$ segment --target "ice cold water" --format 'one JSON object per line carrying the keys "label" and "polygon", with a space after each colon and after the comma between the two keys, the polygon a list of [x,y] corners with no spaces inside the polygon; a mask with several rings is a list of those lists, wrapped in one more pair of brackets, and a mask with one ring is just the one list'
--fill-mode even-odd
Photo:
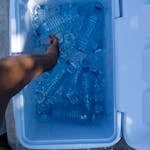
{"label": "ice cold water", "polygon": [[[34,35],[36,43],[34,47],[37,51],[37,47],[45,47],[42,52],[42,54],[50,42],[48,38],[48,34],[53,34],[58,37],[60,45],[60,56],[57,65],[50,71],[45,73],[38,78],[36,85],[35,91],[36,109],[36,113],[38,117],[44,120],[48,120],[52,119],[72,121],[78,123],[89,123],[93,122],[100,117],[104,110],[103,103],[105,99],[104,93],[105,89],[104,66],[104,61],[103,54],[104,56],[103,45],[103,30],[104,26],[103,23],[104,17],[103,5],[99,2],[93,2],[86,5],[83,3],[79,3],[81,4],[71,2],[59,4],[56,2],[50,4],[41,2],[35,6],[31,14],[32,26],[34,31]],[[37,53],[42,51],[40,49]]]}

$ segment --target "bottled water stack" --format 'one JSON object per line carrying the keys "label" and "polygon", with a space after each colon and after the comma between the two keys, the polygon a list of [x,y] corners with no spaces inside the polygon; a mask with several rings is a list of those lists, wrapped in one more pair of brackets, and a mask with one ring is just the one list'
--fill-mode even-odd
{"label": "bottled water stack", "polygon": [[59,39],[60,45],[60,56],[57,65],[47,74],[37,82],[35,90],[36,100],[36,111],[37,115],[46,118],[53,118],[64,121],[69,120],[74,122],[78,122],[82,123],[91,122],[96,119],[96,116],[100,115],[103,111],[104,92],[103,88],[104,88],[103,76],[101,76],[101,72],[103,72],[103,54],[101,49],[99,49],[99,41],[98,33],[100,25],[99,23],[100,19],[100,15],[102,7],[100,3],[96,3],[95,7],[91,6],[88,6],[92,10],[90,14],[83,10],[85,9],[80,9],[85,6],[80,7],[76,4],[71,3],[69,4],[63,4],[56,7],[41,5],[35,8],[35,13],[32,18],[33,22],[33,27],[39,39],[41,45],[47,46],[51,42],[46,39],[48,34],[52,34],[56,35]]}
{"label": "bottled water stack", "polygon": [[80,35],[79,34],[77,45],[78,49],[86,53],[88,53],[92,50],[87,48],[89,48],[88,46],[91,41],[91,38],[90,38],[92,34],[94,34],[93,32],[96,26],[97,21],[98,19],[96,15],[91,16],[87,17],[87,18],[84,25],[82,27]]}

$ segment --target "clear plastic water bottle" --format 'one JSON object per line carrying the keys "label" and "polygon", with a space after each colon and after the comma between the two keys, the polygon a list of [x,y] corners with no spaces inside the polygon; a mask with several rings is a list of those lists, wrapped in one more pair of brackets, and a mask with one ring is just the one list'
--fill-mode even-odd
{"label": "clear plastic water bottle", "polygon": [[[40,80],[37,82],[35,91],[36,99],[40,103],[47,101],[49,100],[47,99],[50,99],[57,89],[58,89],[62,82],[63,78],[64,77],[66,72],[65,67],[67,66],[60,64],[58,65],[49,73],[45,74],[46,78],[47,79],[42,79],[43,77],[41,76]],[[49,103],[50,105],[50,100]]]}
{"label": "clear plastic water bottle", "polygon": [[49,102],[53,109],[54,107],[54,109],[59,106],[60,107],[70,106],[69,105],[69,101],[66,99],[65,98],[63,95],[55,95],[53,96],[48,98]]}
{"label": "clear plastic water bottle", "polygon": [[41,24],[40,25],[37,29],[36,31],[38,35],[48,35],[49,34],[51,29],[50,28],[48,23],[46,22],[44,22]]}
{"label": "clear plastic water bottle", "polygon": [[46,97],[45,92],[48,86],[49,85],[47,85],[43,82],[42,81],[39,77],[39,79],[40,80],[36,81],[35,92],[35,99],[38,104],[42,104],[46,99]]}
{"label": "clear plastic water bottle", "polygon": [[88,55],[84,60],[83,62],[83,66],[84,68],[88,68],[91,72],[94,72],[98,74],[99,73],[103,70],[104,63],[104,59],[102,50],[100,49],[97,50],[93,53]]}
{"label": "clear plastic water bottle", "polygon": [[95,5],[96,9],[101,10],[104,8],[102,2],[101,4],[101,0],[98,0]]}
{"label": "clear plastic water bottle", "polygon": [[31,17],[32,17],[33,27],[36,29],[42,22],[43,24],[43,22],[46,18],[47,17],[46,12],[45,6],[43,5],[37,5],[34,9],[33,13]]}
{"label": "clear plastic water bottle", "polygon": [[66,98],[68,99],[70,104],[75,105],[75,104],[79,104],[80,101],[76,92],[77,91],[72,91],[71,87],[69,90],[68,88],[68,90],[65,94]]}
{"label": "clear plastic water bottle", "polygon": [[[105,90],[103,86],[102,87],[101,80],[103,79],[103,78],[99,76],[99,77],[95,79],[94,90],[94,101],[97,103],[101,103],[102,105],[105,97],[104,96],[105,92],[104,94]],[[102,79],[98,79],[101,78],[102,78]]]}
{"label": "clear plastic water bottle", "polygon": [[80,101],[78,95],[77,89],[76,86],[78,86],[72,83],[74,83],[73,79],[74,81],[73,77],[72,80],[68,80],[68,82],[71,82],[67,85],[69,86],[65,85],[65,87],[63,91],[63,97],[67,100],[70,105],[80,104],[79,103]]}
{"label": "clear plastic water bottle", "polygon": [[94,107],[94,111],[95,115],[101,115],[104,110],[103,106],[101,105],[103,104],[96,104]]}
{"label": "clear plastic water bottle", "polygon": [[[40,92],[44,94],[42,95],[45,95],[45,92],[49,86],[49,82],[48,81],[50,80],[46,79],[48,80],[42,79],[38,79],[40,80],[36,82],[36,86],[35,90],[36,92]],[[41,76],[41,78],[42,78],[42,77]]]}
{"label": "clear plastic water bottle", "polygon": [[96,27],[97,21],[98,21],[98,17],[95,15],[91,16],[88,16],[86,20],[84,21],[84,25],[82,26],[80,34],[78,38],[77,44],[77,48],[82,51],[86,53],[92,52],[91,46],[90,48],[89,45],[91,42],[91,38],[92,34],[94,34],[93,32]]}
{"label": "clear plastic water bottle", "polygon": [[42,104],[45,100],[46,99],[45,95],[41,92],[37,92],[35,93],[36,97],[36,101],[38,104]]}
{"label": "clear plastic water bottle", "polygon": [[38,78],[40,79],[36,81],[35,86],[35,91],[38,91],[36,92],[40,91],[41,85],[42,87],[42,82],[40,78]]}
{"label": "clear plastic water bottle", "polygon": [[48,18],[43,22],[41,24],[37,29],[37,33],[40,35],[43,35],[41,34],[46,35],[51,34],[55,34],[59,32],[63,32],[65,28],[64,24],[64,20],[63,16],[58,15],[56,16],[55,16]]}
{"label": "clear plastic water bottle", "polygon": [[104,57],[104,53],[102,49],[97,49],[94,54],[95,58],[94,56],[95,64],[93,62],[93,67],[95,65],[97,69],[97,71],[100,72],[98,73],[102,75],[101,71],[102,73],[104,70],[104,65],[105,67],[104,60],[105,62]]}
{"label": "clear plastic water bottle", "polygon": [[66,67],[67,69],[67,64],[63,63],[65,64],[59,64],[55,67],[51,73],[50,79],[49,82],[49,87],[46,89],[45,94],[50,96],[51,95],[56,91],[58,87],[61,83],[67,76]]}
{"label": "clear plastic water bottle", "polygon": [[61,13],[65,16],[69,15],[70,17],[74,17],[77,13],[78,15],[77,7],[78,6],[74,3],[70,1],[69,3],[69,1],[67,2],[62,5],[61,6]]}
{"label": "clear plastic water bottle", "polygon": [[64,94],[64,90],[66,87],[66,82],[65,81],[69,82],[66,80],[68,79],[64,79],[64,81],[61,81],[61,85],[59,86],[58,87],[54,94],[52,96],[48,96],[49,103],[53,105],[53,107],[58,106],[58,105],[63,107],[67,105],[68,105],[69,102],[65,99]]}
{"label": "clear plastic water bottle", "polygon": [[[91,65],[94,63],[92,62],[95,62],[94,58],[94,54],[89,54],[91,55],[87,55],[87,56],[83,61],[83,68],[88,69],[91,71],[94,71],[96,72],[96,66]],[[92,70],[91,69],[92,67]]]}
{"label": "clear plastic water bottle", "polygon": [[52,4],[54,5],[49,4],[48,7],[48,15],[51,16],[57,15],[61,13],[61,6],[58,4]]}
{"label": "clear plastic water bottle", "polygon": [[78,50],[73,47],[70,47],[70,45],[63,44],[60,48],[60,59],[58,59],[62,62],[66,62],[69,61],[70,58],[73,57],[74,53],[78,52],[76,51]]}
{"label": "clear plastic water bottle", "polygon": [[95,35],[94,33],[91,38],[92,38],[92,42],[93,40],[96,44],[97,42],[97,46],[96,49],[99,48],[103,49],[104,44],[103,43],[105,40],[104,29],[105,31],[104,26],[105,28],[105,22],[104,11],[103,7],[101,3],[97,3],[95,6],[94,13],[97,14],[98,19],[96,27],[94,31]]}
{"label": "clear plastic water bottle", "polygon": [[66,6],[66,13],[68,14],[68,18],[70,18],[68,22],[68,24],[66,24],[66,25],[68,32],[71,32],[75,27],[77,30],[78,26],[75,26],[78,24],[76,24],[80,19],[79,12],[78,14],[77,6],[74,4],[70,3],[70,5],[69,3],[67,8]]}
{"label": "clear plastic water bottle", "polygon": [[73,104],[77,104],[79,101],[77,89],[76,86],[77,88],[77,83],[78,77],[81,71],[78,71],[81,69],[77,69],[75,73],[73,74],[69,72],[68,76],[62,86],[63,86],[63,97],[68,103]]}
{"label": "clear plastic water bottle", "polygon": [[64,41],[60,47],[60,58],[61,60],[66,62],[68,60],[73,56],[76,51],[75,47],[74,49],[75,45],[75,37],[73,33],[72,32],[68,33],[69,32],[65,33],[63,37]]}
{"label": "clear plastic water bottle", "polygon": [[36,106],[37,110],[37,114],[40,114],[38,115],[43,114],[47,113],[47,111],[46,107],[47,107],[44,103],[44,102],[41,104],[37,103]]}
{"label": "clear plastic water bottle", "polygon": [[78,52],[74,54],[68,62],[69,66],[68,64],[68,70],[67,68],[68,72],[73,73],[77,70],[82,63],[86,56],[85,54],[79,51]]}
{"label": "clear plastic water bottle", "polygon": [[82,65],[80,65],[78,69],[76,71],[74,75],[72,81],[73,79],[73,85],[76,85],[77,86],[79,79],[80,75],[81,77],[82,71]]}
{"label": "clear plastic water bottle", "polygon": [[76,17],[77,18],[73,20],[75,21],[71,21],[72,23],[71,22],[72,26],[71,32],[73,32],[76,38],[76,40],[77,40],[81,32],[81,29],[83,25],[84,19],[85,21],[85,16],[79,15],[80,16]]}
{"label": "clear plastic water bottle", "polygon": [[100,89],[95,89],[94,100],[94,105],[95,103],[94,107],[94,111],[95,115],[101,115],[104,111],[104,91]]}
{"label": "clear plastic water bottle", "polygon": [[81,113],[83,112],[79,110],[71,110],[64,108],[60,109],[56,109],[52,110],[52,117],[56,119],[61,120],[68,121],[66,120],[70,121],[69,120],[73,122],[86,123],[90,122],[91,121],[88,115],[88,114]]}
{"label": "clear plastic water bottle", "polygon": [[93,102],[94,88],[94,75],[93,73],[86,70],[84,70],[83,74],[82,72],[81,83],[81,92],[80,92],[82,97],[81,98],[83,102],[83,107],[86,113],[87,111],[89,114],[93,113],[93,111],[94,103],[93,105],[94,100]]}
{"label": "clear plastic water bottle", "polygon": [[103,25],[104,20],[103,13],[103,9],[99,7],[101,7],[102,6],[98,3],[96,3],[95,6],[91,5],[90,7],[89,5],[89,9],[87,14],[82,28],[79,36],[78,44],[78,48],[86,53],[91,53],[95,50],[100,47],[101,49],[103,46],[103,42],[104,38],[103,29],[104,23]]}
{"label": "clear plastic water bottle", "polygon": [[74,34],[70,32],[71,33],[66,32],[68,33],[64,34],[64,40],[65,44],[67,44],[71,46],[71,45],[74,41],[76,37],[75,36]]}
{"label": "clear plastic water bottle", "polygon": [[51,42],[50,41],[49,37],[46,35],[41,35],[39,36],[40,44],[40,45],[44,45],[45,47],[49,45],[50,45]]}
{"label": "clear plastic water bottle", "polygon": [[[48,100],[47,99],[47,98],[40,97],[36,97],[36,114],[40,117],[44,117],[46,119],[44,116],[48,116],[47,117],[50,115],[51,111],[51,105],[50,105]],[[40,93],[42,97],[42,93],[38,92],[36,96],[41,96],[39,95]]]}
{"label": "clear plastic water bottle", "polygon": [[37,104],[36,107],[36,114],[39,120],[43,122],[43,121],[46,122],[44,121],[49,121],[50,119],[51,112],[51,108],[50,105],[46,104],[47,103],[43,103],[41,104]]}

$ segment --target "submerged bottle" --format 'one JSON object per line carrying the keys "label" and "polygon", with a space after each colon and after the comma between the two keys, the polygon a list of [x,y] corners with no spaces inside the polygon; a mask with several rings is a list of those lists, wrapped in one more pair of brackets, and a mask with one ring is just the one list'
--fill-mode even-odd
{"label": "submerged bottle", "polygon": [[65,44],[67,44],[71,46],[72,46],[72,44],[74,41],[76,37],[75,36],[71,31],[70,33],[68,33],[64,34],[64,40]]}
{"label": "submerged bottle", "polygon": [[85,54],[79,51],[75,53],[68,62],[69,66],[68,64],[68,70],[67,68],[68,72],[73,73],[80,67],[81,64],[82,66],[82,63],[86,56]]}
{"label": "submerged bottle", "polygon": [[83,25],[81,29],[80,35],[79,35],[77,43],[77,48],[82,51],[86,53],[92,52],[91,46],[90,48],[89,45],[91,42],[91,38],[92,34],[94,34],[93,32],[96,27],[96,26],[98,19],[96,15],[91,15],[93,16],[88,16]]}
{"label": "submerged bottle", "polygon": [[85,52],[86,53],[91,53],[97,49],[98,48],[103,48],[103,44],[104,36],[103,32],[104,28],[104,23],[103,7],[101,3],[99,2],[94,3],[96,4],[87,7],[88,11],[87,10],[86,16],[84,22],[80,31],[80,36],[79,34],[77,45],[78,49]]}
{"label": "submerged bottle", "polygon": [[104,64],[104,56],[102,55],[104,55],[102,50],[100,49],[96,50],[94,53],[87,55],[88,56],[84,59],[83,63],[83,67],[85,68],[87,68],[92,72],[97,74],[101,74],[99,73],[103,72]]}
{"label": "submerged bottle", "polygon": [[65,64],[57,64],[56,67],[54,67],[51,73],[49,83],[49,87],[46,89],[45,94],[50,96],[51,95],[56,91],[59,85],[60,85],[64,78],[66,78],[67,74],[66,70],[67,66],[67,64],[63,63]]}
{"label": "submerged bottle", "polygon": [[40,104],[45,100],[45,96],[43,90],[44,92],[44,87],[41,81],[37,81],[36,83],[35,90],[35,98],[36,102]]}
{"label": "submerged bottle", "polygon": [[60,25],[60,20],[59,16],[54,16],[56,17],[49,18],[45,21],[42,23],[41,24],[37,29],[36,31],[38,35],[45,35],[52,34],[53,32],[53,34],[63,31],[64,28],[63,25]]}
{"label": "submerged bottle", "polygon": [[50,105],[46,103],[41,103],[43,104],[36,104],[36,114],[39,120],[42,121],[49,121],[51,113],[51,106]]}
{"label": "submerged bottle", "polygon": [[68,105],[68,101],[64,98],[64,90],[66,87],[66,81],[68,86],[69,85],[68,82],[68,81],[65,77],[64,79],[60,81],[60,84],[57,88],[57,89],[52,95],[48,96],[49,103],[52,104],[52,107],[60,106],[63,107],[67,105]]}
{"label": "submerged bottle", "polygon": [[101,2],[97,2],[93,11],[94,11],[95,14],[97,14],[98,19],[96,27],[94,31],[95,34],[91,35],[93,36],[91,37],[93,42],[97,44],[97,47],[93,50],[99,49],[97,48],[103,49],[104,43],[104,41],[106,41],[104,32],[105,30],[105,20],[104,13],[103,4],[102,6]]}
{"label": "submerged bottle", "polygon": [[37,32],[39,35],[44,34],[56,34],[61,32],[62,33],[66,32],[66,31],[70,32],[70,31],[67,26],[68,26],[69,23],[71,25],[72,20],[73,22],[74,17],[70,17],[69,15],[63,15],[59,14],[57,15],[48,17],[47,19],[46,17],[46,20],[42,22],[40,26],[37,28]]}
{"label": "submerged bottle", "polygon": [[72,110],[64,108],[60,109],[56,109],[52,110],[52,114],[51,117],[59,120],[68,121],[66,120],[73,122],[85,123],[89,123],[91,121],[89,116],[88,115],[88,114],[82,112],[81,110],[77,109]]}
{"label": "submerged bottle", "polygon": [[103,3],[102,5],[101,0],[98,0],[95,5],[96,9],[101,10],[103,9]]}
{"label": "submerged bottle", "polygon": [[[78,90],[77,92],[78,88],[77,89],[78,83],[77,85],[79,78],[79,77],[81,74],[81,67],[77,68],[76,72],[69,78],[71,79],[67,81],[70,82],[70,83],[64,91],[64,97],[68,99],[69,103],[74,105],[75,104],[79,104],[80,102],[80,100],[78,96]],[[67,86],[67,83],[66,84]]]}
{"label": "submerged bottle", "polygon": [[80,82],[81,85],[79,93],[80,93],[80,99],[82,102],[82,107],[85,113],[86,112],[90,117],[91,115],[91,120],[93,120],[94,110],[94,98],[93,100],[94,92],[94,78],[95,78],[93,73],[88,70],[84,70],[82,73],[80,80],[81,84]]}
{"label": "submerged bottle", "polygon": [[39,27],[39,25],[43,23],[43,21],[45,21],[47,17],[47,13],[46,6],[44,4],[40,4],[35,7],[31,16],[33,25],[34,30],[35,29]]}
{"label": "submerged bottle", "polygon": [[60,56],[59,61],[65,62],[69,61],[70,58],[73,57],[73,56],[77,51],[78,50],[73,47],[70,47],[70,44],[69,46],[65,44],[63,44],[60,48]]}
{"label": "submerged bottle", "polygon": [[[64,93],[66,98],[68,99],[69,103],[73,105],[78,104],[79,104],[80,101],[77,94],[75,90],[71,88],[69,88],[66,93]],[[72,92],[72,90],[73,90],[73,91]]]}
{"label": "submerged bottle", "polygon": [[[44,51],[48,45],[50,45],[51,42],[49,41],[51,41],[49,37],[46,35],[42,35],[38,36],[40,41],[40,45],[45,46],[45,49],[42,50]],[[44,52],[43,51],[43,53],[44,53]]]}
{"label": "submerged bottle", "polygon": [[104,82],[102,85],[103,79],[103,77],[99,76],[96,78],[95,77],[94,88],[94,100],[96,104],[99,104],[104,105],[105,97],[105,89]]}

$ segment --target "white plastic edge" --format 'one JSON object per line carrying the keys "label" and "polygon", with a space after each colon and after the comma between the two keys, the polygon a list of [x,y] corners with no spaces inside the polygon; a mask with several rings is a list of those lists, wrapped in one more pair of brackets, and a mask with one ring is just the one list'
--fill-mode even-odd
{"label": "white plastic edge", "polygon": [[19,14],[15,14],[17,13],[13,10],[17,7],[16,2],[15,0],[10,0],[9,5],[9,36],[10,44],[9,53],[10,55],[14,53],[18,53],[21,52],[20,45],[20,37],[18,35],[18,31],[16,31],[20,29],[18,27],[17,29],[17,24],[19,25],[18,19],[17,21],[16,19],[16,15],[20,15]]}
{"label": "white plastic edge", "polygon": [[10,0],[9,5],[10,5],[9,10],[9,35],[10,45],[9,54],[11,55],[14,50],[15,46],[15,44],[16,46],[18,42],[17,38],[16,34],[17,36],[17,32],[16,29],[17,31],[16,20],[14,19],[15,17],[15,10],[14,12],[15,4],[15,0]]}
{"label": "white plastic edge", "polygon": [[[45,141],[42,145],[38,144],[40,143],[40,141],[32,142],[26,138],[24,130],[24,128],[23,124],[24,120],[23,115],[24,117],[23,110],[24,109],[19,109],[19,106],[23,105],[23,99],[22,101],[20,95],[22,94],[20,93],[14,97],[13,98],[14,118],[15,116],[15,126],[18,130],[16,132],[17,137],[20,143],[21,144],[25,147],[31,149],[40,149],[44,150],[49,149],[81,149],[94,148],[107,147],[111,146],[115,144],[120,140],[121,136],[121,123],[122,117],[120,112],[117,112],[116,119],[115,117],[116,123],[116,130],[114,130],[114,135],[113,133],[112,137],[104,139],[104,143],[102,139],[101,142],[102,143],[92,143],[86,144],[88,143],[82,144],[63,144],[57,145],[59,144],[53,144],[49,145],[47,144],[43,145],[44,143],[48,143],[48,141]],[[114,141],[110,143],[105,141]],[[17,119],[18,118],[20,119]]]}

